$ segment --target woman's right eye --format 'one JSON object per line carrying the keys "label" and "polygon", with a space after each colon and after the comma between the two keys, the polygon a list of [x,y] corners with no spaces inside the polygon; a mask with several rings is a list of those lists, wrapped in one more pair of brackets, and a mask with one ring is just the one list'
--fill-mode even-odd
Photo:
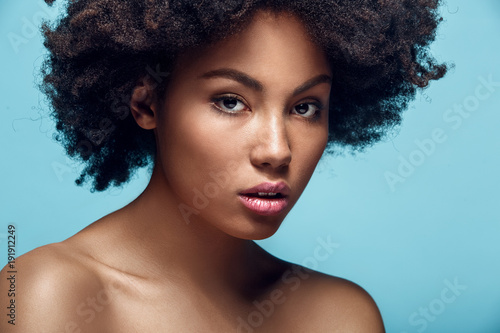
{"label": "woman's right eye", "polygon": [[237,113],[243,111],[244,111],[249,108],[245,105],[245,103],[235,96],[223,96],[215,98],[212,102],[212,105],[220,111],[227,113]]}

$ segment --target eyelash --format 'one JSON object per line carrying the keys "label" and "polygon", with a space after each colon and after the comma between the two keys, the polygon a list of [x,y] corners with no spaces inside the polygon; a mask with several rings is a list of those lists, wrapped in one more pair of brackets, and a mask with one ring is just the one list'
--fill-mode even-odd
{"label": "eyelash", "polygon": [[[226,111],[219,107],[216,103],[226,100],[233,99],[243,104],[247,108],[248,108],[247,104],[239,96],[231,94],[227,94],[222,96],[216,97],[211,100],[211,105],[218,113],[223,115],[232,116],[236,115],[242,111],[229,112],[231,111]],[[323,111],[324,107],[322,103],[318,101],[313,102],[304,102],[295,104],[293,107],[294,108],[299,105],[303,104],[314,105],[317,109],[313,116],[309,117],[301,117],[308,121],[313,122],[318,121]]]}
{"label": "eyelash", "polygon": [[222,96],[216,97],[212,99],[211,104],[214,109],[224,115],[233,116],[240,112],[238,111],[234,112],[226,111],[219,107],[217,104],[219,102],[232,99],[236,100],[244,105],[248,108],[247,104],[238,96],[236,95],[228,94]]}
{"label": "eyelash", "polygon": [[[299,103],[294,105],[293,108],[298,107],[296,106],[304,104],[308,105],[312,105],[316,107],[317,109],[315,113],[310,117],[302,117],[311,122],[315,122],[319,120],[321,117],[322,112],[323,114],[324,107],[322,103],[318,101],[314,102],[307,102]],[[299,116],[301,115],[299,114],[298,114]]]}

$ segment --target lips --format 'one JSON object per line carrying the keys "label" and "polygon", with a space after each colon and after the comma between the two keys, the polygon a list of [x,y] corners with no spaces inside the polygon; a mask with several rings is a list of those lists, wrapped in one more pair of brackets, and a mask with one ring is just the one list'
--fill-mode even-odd
{"label": "lips", "polygon": [[262,183],[256,186],[243,191],[239,193],[239,197],[244,206],[253,212],[260,215],[266,216],[270,216],[279,214],[288,206],[290,190],[288,186],[284,182],[274,183],[269,183]]}
{"label": "lips", "polygon": [[245,190],[239,193],[245,195],[259,195],[259,193],[268,193],[266,194],[275,193],[280,194],[284,197],[289,196],[290,192],[290,190],[286,183],[282,182],[277,183],[273,183],[265,182],[267,183],[262,183],[256,186],[246,190]]}

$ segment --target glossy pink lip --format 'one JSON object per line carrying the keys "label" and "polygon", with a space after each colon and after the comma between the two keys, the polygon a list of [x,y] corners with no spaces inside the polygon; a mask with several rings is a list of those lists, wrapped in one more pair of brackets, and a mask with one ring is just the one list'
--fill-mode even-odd
{"label": "glossy pink lip", "polygon": [[[288,205],[289,201],[288,197],[290,193],[290,189],[284,182],[274,183],[269,183],[265,182],[239,193],[240,201],[250,210],[259,215],[268,216],[276,215],[282,212]],[[260,196],[259,193],[276,193],[276,196]]]}
{"label": "glossy pink lip", "polygon": [[272,192],[275,193],[279,193],[283,196],[289,196],[290,192],[290,190],[286,183],[282,182],[276,183],[272,183],[266,182],[240,192],[240,194],[256,194],[259,192],[263,192],[268,193]]}

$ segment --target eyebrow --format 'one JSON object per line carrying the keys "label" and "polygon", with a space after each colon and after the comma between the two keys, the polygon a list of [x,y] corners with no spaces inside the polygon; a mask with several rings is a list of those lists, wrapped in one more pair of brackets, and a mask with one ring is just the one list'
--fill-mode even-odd
{"label": "eyebrow", "polygon": [[325,74],[321,74],[307,81],[303,84],[295,89],[292,95],[293,96],[299,95],[300,94],[317,85],[323,83],[331,83],[332,80],[330,76]]}
{"label": "eyebrow", "polygon": [[[201,75],[200,78],[204,78],[206,79],[222,77],[223,78],[227,78],[238,82],[252,89],[260,92],[264,90],[264,87],[262,83],[246,74],[237,70],[232,69],[228,68],[223,68],[211,71],[210,71]],[[319,84],[324,83],[331,83],[332,80],[330,76],[325,74],[321,74],[307,81],[298,87],[294,90],[292,96],[298,95]]]}

